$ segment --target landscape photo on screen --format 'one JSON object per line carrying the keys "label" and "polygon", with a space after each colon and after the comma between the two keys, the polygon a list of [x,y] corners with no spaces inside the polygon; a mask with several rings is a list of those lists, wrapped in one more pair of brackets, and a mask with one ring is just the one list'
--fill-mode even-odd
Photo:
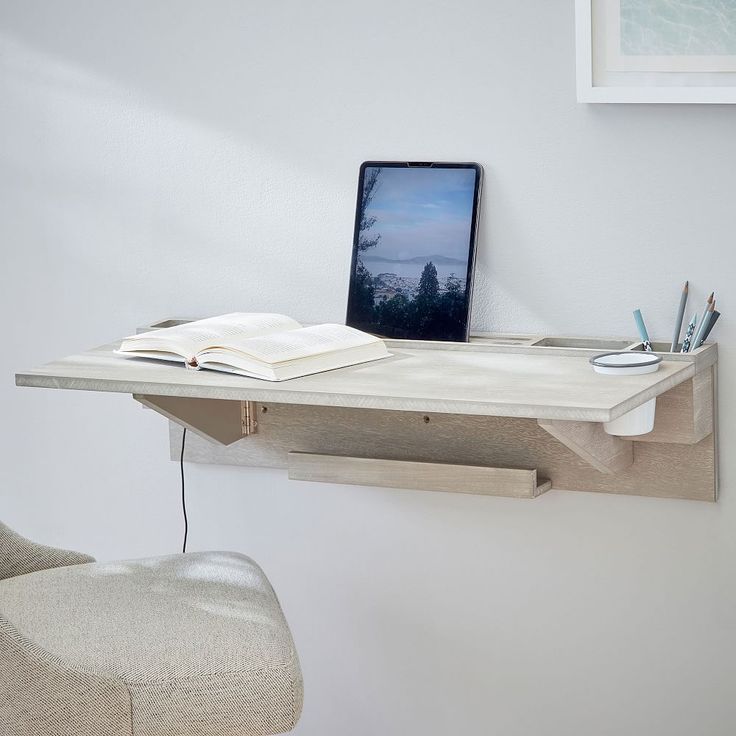
{"label": "landscape photo on screen", "polygon": [[468,281],[475,191],[477,174],[475,168],[419,168],[377,166],[365,168],[357,218],[354,266],[348,318],[350,324],[381,336],[398,338],[461,341],[466,339],[470,294]]}

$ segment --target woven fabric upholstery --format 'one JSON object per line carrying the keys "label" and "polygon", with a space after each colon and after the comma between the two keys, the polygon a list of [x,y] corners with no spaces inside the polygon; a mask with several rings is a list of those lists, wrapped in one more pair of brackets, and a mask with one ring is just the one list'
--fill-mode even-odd
{"label": "woven fabric upholstery", "polygon": [[53,568],[94,562],[94,558],[87,555],[37,544],[21,536],[0,522],[0,580],[37,571]]}
{"label": "woven fabric upholstery", "polygon": [[[302,702],[302,678],[292,638],[275,594],[262,570],[251,559],[235,553],[210,552],[114,563],[99,563],[42,571],[0,582],[0,667],[0,724],[15,721],[16,727],[8,736],[98,736],[262,736],[290,731],[299,718]],[[35,681],[44,684],[39,700],[58,698],[64,708],[89,720],[70,729],[58,710],[34,727],[19,726],[16,691]],[[109,720],[101,726],[101,713]]]}
{"label": "woven fabric upholstery", "polygon": [[131,736],[132,730],[130,694],[124,683],[69,669],[62,661],[39,648],[23,636],[0,615],[0,735],[5,736]]}

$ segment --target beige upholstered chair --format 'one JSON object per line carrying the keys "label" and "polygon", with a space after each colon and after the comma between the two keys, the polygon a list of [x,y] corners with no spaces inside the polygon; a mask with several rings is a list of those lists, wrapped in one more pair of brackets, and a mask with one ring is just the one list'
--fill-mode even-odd
{"label": "beige upholstered chair", "polygon": [[97,563],[89,556],[33,544],[0,523],[0,733],[4,736],[245,736],[283,733],[292,729],[300,715],[303,689],[299,663],[290,632],[273,589],[261,569],[249,558],[229,552],[210,552],[110,563]]}

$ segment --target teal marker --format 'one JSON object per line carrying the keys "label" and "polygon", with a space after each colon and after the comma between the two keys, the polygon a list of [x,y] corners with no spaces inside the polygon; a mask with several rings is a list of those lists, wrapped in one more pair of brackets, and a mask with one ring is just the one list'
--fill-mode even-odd
{"label": "teal marker", "polygon": [[638,309],[634,311],[634,317],[645,352],[652,352],[652,346],[649,337],[641,312],[642,311]]}

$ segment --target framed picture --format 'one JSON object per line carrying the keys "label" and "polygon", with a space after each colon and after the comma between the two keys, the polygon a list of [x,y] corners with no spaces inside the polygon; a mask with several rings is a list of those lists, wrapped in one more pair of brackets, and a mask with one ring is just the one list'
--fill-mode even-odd
{"label": "framed picture", "polygon": [[467,341],[482,174],[481,165],[474,163],[417,162],[369,162],[362,163],[359,179],[346,324],[383,337],[416,340]]}
{"label": "framed picture", "polygon": [[736,0],[576,0],[577,97],[579,102],[600,103],[687,103],[736,104]]}

